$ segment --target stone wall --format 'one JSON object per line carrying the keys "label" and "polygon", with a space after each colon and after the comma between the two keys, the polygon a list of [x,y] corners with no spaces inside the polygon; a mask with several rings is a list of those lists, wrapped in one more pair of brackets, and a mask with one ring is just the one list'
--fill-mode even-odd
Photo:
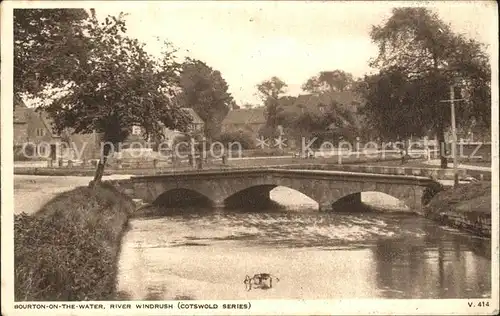
{"label": "stone wall", "polygon": [[[270,169],[268,170],[236,170],[224,172],[217,171],[197,173],[182,173],[171,175],[133,178],[129,180],[109,181],[122,192],[133,198],[137,198],[149,203],[153,203],[159,198],[171,191],[182,189],[194,191],[208,198],[216,205],[224,205],[227,201],[257,199],[263,200],[274,186],[284,186],[298,191],[317,201],[321,210],[330,211],[334,202],[343,197],[360,192],[380,192],[388,194],[404,202],[413,212],[422,213],[424,196],[429,189],[439,184],[433,180],[420,177],[404,177],[392,175],[343,173],[329,172],[318,170],[294,170]],[[238,198],[241,194],[245,198]]]}
{"label": "stone wall", "polygon": [[491,182],[478,182],[480,183],[465,184],[450,188],[438,193],[425,208],[424,213],[425,216],[440,223],[466,231],[471,232],[475,235],[489,237],[491,236]]}
{"label": "stone wall", "polygon": [[[428,177],[434,179],[450,180],[454,179],[454,173],[453,169],[428,168],[414,167],[388,166],[363,165],[345,164],[341,165],[335,164],[312,164],[299,167],[304,169],[327,170],[334,170],[355,172],[372,173],[381,174],[398,175],[419,176]],[[467,169],[458,169],[459,178],[467,178]],[[285,168],[299,168],[296,166],[288,166]]]}
{"label": "stone wall", "polygon": [[28,133],[27,124],[25,123],[14,123],[13,126],[13,131],[14,145],[21,146],[22,146],[23,143],[27,141],[29,137]]}
{"label": "stone wall", "polygon": [[450,206],[450,210],[437,213],[429,213],[427,217],[436,221],[444,225],[450,226],[461,230],[473,233],[474,235],[486,237],[491,237],[491,214],[480,213],[476,212],[461,212]]}

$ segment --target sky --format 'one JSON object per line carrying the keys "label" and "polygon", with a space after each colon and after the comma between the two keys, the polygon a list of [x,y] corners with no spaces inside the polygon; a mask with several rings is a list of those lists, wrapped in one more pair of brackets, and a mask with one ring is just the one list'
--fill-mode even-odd
{"label": "sky", "polygon": [[[238,104],[251,103],[260,103],[255,85],[273,76],[277,76],[288,84],[287,95],[296,95],[302,92],[300,87],[307,79],[321,71],[341,69],[358,77],[375,70],[369,67],[369,60],[377,56],[377,48],[370,40],[369,33],[372,25],[379,25],[390,16],[391,8],[399,4],[395,2],[281,2],[261,1],[251,2],[239,1],[205,2],[156,2],[144,4],[122,2],[118,5],[94,6],[99,19],[109,14],[117,15],[122,11],[127,14],[128,34],[147,44],[145,49],[154,54],[159,54],[163,40],[169,40],[178,50],[179,58],[190,57],[202,60],[214,69],[219,70],[229,86],[229,90]],[[496,29],[493,23],[494,7],[490,1],[451,2],[435,2],[432,7],[444,21],[451,24],[452,29],[487,44],[492,42]],[[410,1],[403,4],[408,7]]]}

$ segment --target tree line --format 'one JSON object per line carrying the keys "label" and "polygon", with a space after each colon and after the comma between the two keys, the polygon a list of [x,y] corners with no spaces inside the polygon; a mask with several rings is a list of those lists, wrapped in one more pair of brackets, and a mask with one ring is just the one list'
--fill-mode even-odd
{"label": "tree line", "polygon": [[361,136],[389,140],[404,140],[411,136],[417,137],[435,135],[438,139],[442,169],[447,167],[445,144],[445,132],[451,125],[450,109],[449,102],[442,102],[450,99],[452,88],[456,98],[456,114],[457,126],[464,127],[475,126],[490,132],[491,120],[491,68],[486,45],[453,31],[449,25],[442,21],[436,13],[426,8],[394,8],[388,20],[381,24],[372,26],[370,37],[372,41],[378,48],[378,55],[371,61],[370,66],[378,70],[375,74],[366,75],[361,78],[354,79],[352,75],[340,70],[322,72],[306,81],[302,87],[304,91],[315,94],[321,93],[351,91],[359,97],[360,103],[356,110],[343,108],[341,104],[334,102],[330,105],[330,111],[322,115],[307,112],[293,119],[280,116],[283,111],[277,96],[283,95],[286,85],[281,79],[274,77],[259,84],[258,89],[264,101],[268,127],[272,130],[281,123],[299,130],[305,128],[309,133],[313,131],[327,133],[325,129],[331,122],[347,121],[351,131],[336,129],[339,133],[327,135],[331,138],[356,133]]}
{"label": "tree line", "polygon": [[[266,123],[260,133],[268,137],[276,137],[279,132],[277,127],[281,126],[285,130],[287,135],[299,141],[303,138],[315,138],[320,141],[325,140],[336,142],[342,139],[354,139],[359,128],[356,107],[357,103],[355,87],[356,83],[352,75],[341,70],[323,71],[307,80],[302,86],[305,98],[298,100],[302,96],[297,97],[285,95],[287,84],[278,77],[273,77],[260,83],[257,87],[265,109]],[[336,93],[348,93],[349,97],[343,102],[335,97]]]}
{"label": "tree line", "polygon": [[[124,14],[108,16],[102,21],[97,20],[95,10],[86,11],[82,9],[15,9],[14,14],[14,94],[42,100],[36,106],[38,110],[44,110],[52,119],[54,132],[89,133],[96,132],[100,134],[103,142],[116,146],[130,135],[133,126],[141,126],[145,138],[161,140],[163,127],[185,131],[192,118],[180,108],[187,107],[193,108],[205,123],[205,135],[212,138],[219,133],[221,121],[235,102],[221,73],[200,60],[188,58],[182,62],[177,62],[175,46],[164,41],[161,56],[153,56],[145,50],[145,44],[126,35],[127,27]],[[95,183],[101,180],[108,155],[112,146],[103,147],[103,154],[96,171]]]}
{"label": "tree line", "polygon": [[[190,122],[190,118],[181,108],[192,107],[205,123],[204,135],[210,139],[220,137],[221,122],[230,109],[240,108],[228,90],[228,85],[220,72],[200,60],[190,58],[178,63],[175,46],[164,41],[161,56],[153,56],[145,50],[145,44],[126,35],[125,15],[109,16],[102,21],[97,20],[94,10],[72,9],[15,9],[14,17],[14,94],[41,98],[43,102],[36,107],[47,112],[53,120],[56,133],[69,129],[74,133],[100,132],[104,141],[115,145],[125,140],[131,132],[132,126],[141,126],[145,132],[145,137],[162,138],[161,129],[167,127],[184,131]],[[450,125],[449,103],[440,102],[449,99],[450,86],[459,87],[456,113],[459,125],[476,124],[488,130],[491,123],[491,71],[485,45],[455,32],[432,11],[425,8],[394,8],[390,18],[382,24],[373,26],[369,36],[378,47],[378,54],[370,63],[378,72],[358,79],[343,70],[323,71],[308,79],[302,86],[302,90],[313,96],[349,92],[356,95],[359,104],[354,108],[335,100],[321,99],[318,104],[325,108],[322,112],[309,111],[306,107],[298,111],[290,111],[297,98],[286,95],[287,84],[276,76],[262,82],[256,87],[265,108],[266,123],[261,133],[275,137],[279,125],[303,135],[331,140],[362,135],[392,140],[434,133],[442,146],[445,131]],[[106,146],[94,180],[100,181],[110,148]],[[448,165],[442,149],[442,167]]]}

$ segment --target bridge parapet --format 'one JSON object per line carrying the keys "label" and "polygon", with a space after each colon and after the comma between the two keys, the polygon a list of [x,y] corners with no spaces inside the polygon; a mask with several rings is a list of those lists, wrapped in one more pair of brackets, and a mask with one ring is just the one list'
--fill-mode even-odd
{"label": "bridge parapet", "polygon": [[[453,169],[445,169],[428,167],[402,166],[384,166],[378,165],[336,164],[308,164],[299,167],[301,168],[311,170],[330,170],[347,171],[369,173],[403,175],[411,175],[427,177],[434,179],[450,180],[454,179],[454,173]],[[460,178],[467,178],[467,170],[459,167],[458,172]],[[280,167],[286,169],[297,169],[297,165],[289,165]]]}
{"label": "bridge parapet", "polygon": [[[261,200],[269,196],[269,191],[278,186],[285,186],[297,190],[317,201],[321,208],[326,209],[335,201],[350,194],[369,191],[376,191],[388,194],[401,200],[416,212],[422,212],[422,199],[430,191],[437,191],[440,187],[439,183],[428,177],[417,176],[355,172],[332,170],[311,170],[278,168],[254,169],[209,170],[202,172],[188,172],[149,176],[132,177],[132,179],[107,181],[129,196],[141,199],[149,203],[153,203],[170,192],[180,192],[179,190],[194,192],[211,200],[216,205],[222,205],[237,194],[243,199],[254,199]],[[243,196],[239,193],[246,192]]]}
{"label": "bridge parapet", "polygon": [[[322,164],[309,163],[305,164],[287,164],[252,167],[241,167],[211,168],[200,170],[185,170],[159,173],[151,176],[169,176],[176,175],[180,176],[187,175],[195,175],[219,173],[238,172],[248,172],[279,169],[290,170],[305,170],[342,171],[359,173],[378,174],[412,176],[418,176],[436,179],[448,180],[454,178],[454,173],[453,169],[445,169],[428,167],[404,166],[393,166],[344,164]],[[467,170],[458,168],[458,173],[460,178],[467,178]],[[144,176],[137,176],[133,178],[139,177],[143,178]]]}
{"label": "bridge parapet", "polygon": [[201,172],[192,171],[146,176],[133,176],[129,179],[123,180],[111,180],[107,182],[140,182],[161,181],[171,179],[175,179],[179,180],[186,179],[207,179],[232,177],[244,177],[249,175],[253,176],[276,175],[284,176],[311,177],[326,177],[330,178],[334,177],[340,179],[361,179],[377,181],[382,181],[386,180],[391,182],[419,184],[430,184],[435,182],[432,178],[418,175],[406,175],[360,172],[335,170],[295,169],[273,168],[259,168],[257,169],[238,169],[216,170],[208,170]]}

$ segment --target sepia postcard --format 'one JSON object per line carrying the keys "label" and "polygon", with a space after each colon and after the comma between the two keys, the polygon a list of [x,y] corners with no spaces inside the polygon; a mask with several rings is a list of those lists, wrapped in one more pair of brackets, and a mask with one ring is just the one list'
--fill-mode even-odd
{"label": "sepia postcard", "polygon": [[495,315],[499,313],[498,8],[494,1],[5,1],[1,2],[1,223],[2,315]]}

